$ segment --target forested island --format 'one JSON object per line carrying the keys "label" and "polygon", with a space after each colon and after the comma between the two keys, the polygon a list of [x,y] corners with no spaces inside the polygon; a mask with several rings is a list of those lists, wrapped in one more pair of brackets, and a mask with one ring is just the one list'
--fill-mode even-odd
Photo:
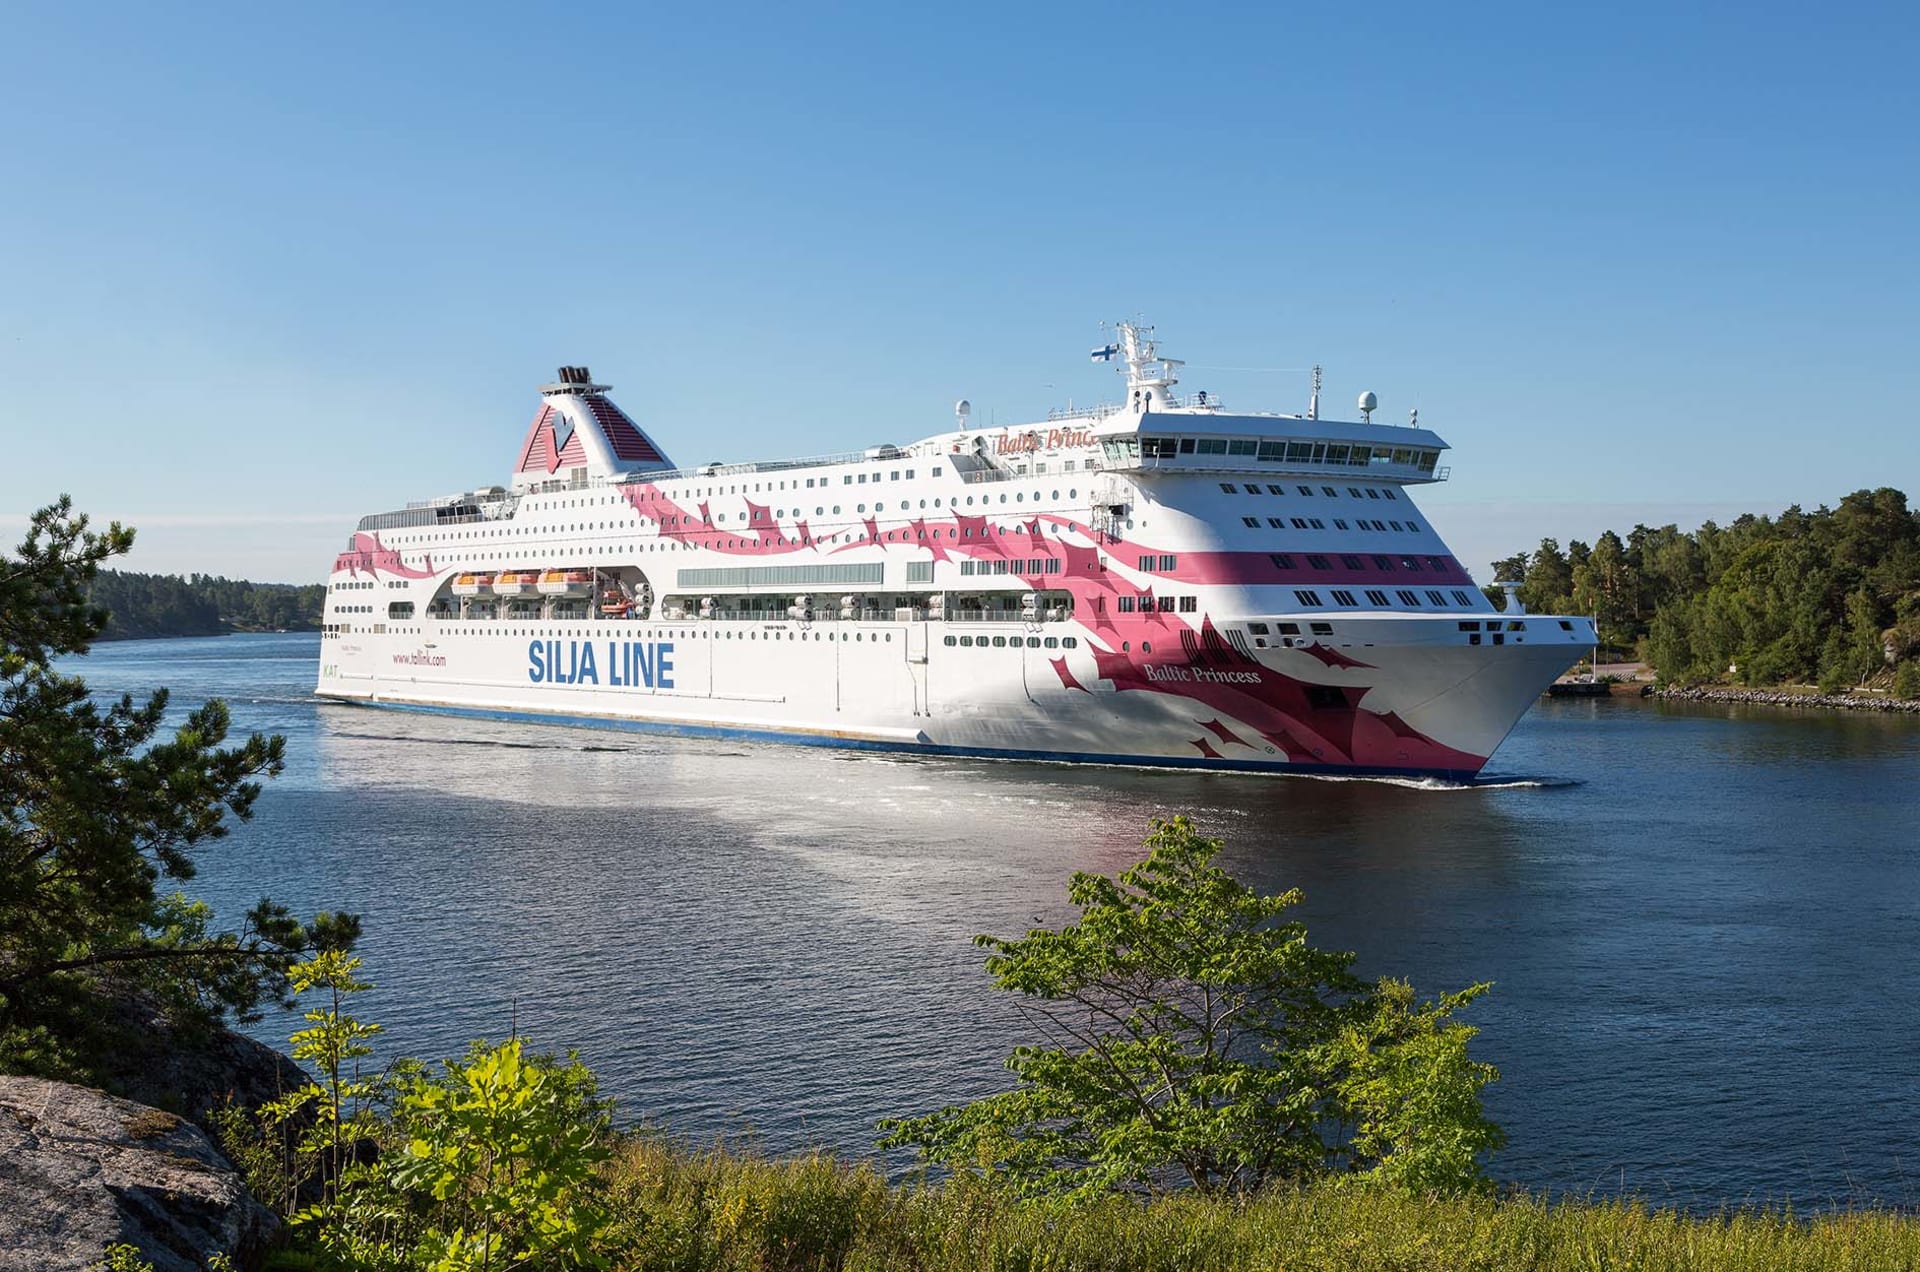
{"label": "forested island", "polygon": [[257,583],[197,573],[183,576],[101,570],[91,582],[90,601],[108,610],[110,618],[101,640],[218,635],[254,631],[313,631],[319,628],[325,593],[324,585]]}
{"label": "forested island", "polygon": [[1597,615],[1604,657],[1634,656],[1655,668],[1662,681],[1678,684],[1724,681],[1753,686],[1810,683],[1829,693],[1852,688],[1884,689],[1901,698],[1920,697],[1920,522],[1900,490],[1884,487],[1850,493],[1834,508],[1789,508],[1776,517],[1743,515],[1724,527],[1710,521],[1689,534],[1672,525],[1603,533],[1591,546],[1575,540],[1563,551],[1555,540],[1495,563],[1495,579],[1524,581],[1518,593],[1530,611]]}

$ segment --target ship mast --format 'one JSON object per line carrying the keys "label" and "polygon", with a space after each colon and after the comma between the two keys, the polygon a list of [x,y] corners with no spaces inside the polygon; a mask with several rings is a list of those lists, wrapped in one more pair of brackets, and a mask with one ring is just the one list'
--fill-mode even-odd
{"label": "ship mast", "polygon": [[1138,413],[1156,409],[1170,409],[1176,405],[1169,391],[1178,381],[1176,370],[1184,361],[1160,356],[1152,336],[1153,328],[1123,321],[1113,324],[1119,338],[1119,351],[1126,366],[1130,409]]}

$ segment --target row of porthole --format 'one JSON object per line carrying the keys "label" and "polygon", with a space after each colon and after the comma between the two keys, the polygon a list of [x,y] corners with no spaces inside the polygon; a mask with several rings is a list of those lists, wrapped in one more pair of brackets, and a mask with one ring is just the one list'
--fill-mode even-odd
{"label": "row of porthole", "polygon": [[[951,646],[984,648],[991,647],[1022,647],[1022,637],[987,636],[947,635],[944,639],[944,645]],[[1071,637],[1058,638],[1052,637],[1044,638],[1029,636],[1024,638],[1024,648],[1061,648],[1072,649],[1077,647],[1077,638]]]}

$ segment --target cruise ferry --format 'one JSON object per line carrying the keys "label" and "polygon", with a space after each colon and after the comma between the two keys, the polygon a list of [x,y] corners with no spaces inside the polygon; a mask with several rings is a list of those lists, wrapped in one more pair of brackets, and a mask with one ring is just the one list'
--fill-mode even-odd
{"label": "cruise ferry", "polygon": [[825,457],[679,466],[583,367],[561,367],[523,435],[507,482],[364,516],[330,571],[317,694],[343,703],[936,755],[1283,772],[1392,774],[1464,780],[1477,773],[1540,692],[1595,642],[1588,618],[1524,614],[1512,594],[1496,609],[1415,505],[1413,489],[1448,478],[1442,439],[1420,426],[1372,422],[1373,395],[1362,396],[1360,423],[1320,419],[1317,388],[1305,414],[1240,412],[1205,393],[1176,394],[1180,361],[1159,354],[1150,328],[1119,323],[1093,358],[1119,363],[1127,392],[1116,405],[1054,412],[1030,425],[978,428],[962,401],[950,430]]}

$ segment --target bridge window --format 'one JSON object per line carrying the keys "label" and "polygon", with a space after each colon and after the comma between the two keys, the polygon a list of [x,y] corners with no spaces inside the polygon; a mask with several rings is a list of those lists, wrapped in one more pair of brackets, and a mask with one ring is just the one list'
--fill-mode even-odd
{"label": "bridge window", "polygon": [[1228,450],[1228,441],[1224,438],[1202,438],[1197,440],[1197,453],[1208,455],[1225,455]]}
{"label": "bridge window", "polygon": [[1185,454],[1194,454],[1196,448],[1194,439],[1190,437],[1180,438],[1180,453]]}
{"label": "bridge window", "polygon": [[1228,454],[1241,456],[1248,455],[1255,455],[1257,451],[1257,442],[1253,439],[1232,439],[1228,445]]}
{"label": "bridge window", "polygon": [[1169,459],[1174,458],[1176,451],[1175,439],[1170,437],[1146,437],[1141,439],[1142,456],[1146,459]]}
{"label": "bridge window", "polygon": [[1258,443],[1257,458],[1262,461],[1275,462],[1285,460],[1285,443],[1262,441]]}

